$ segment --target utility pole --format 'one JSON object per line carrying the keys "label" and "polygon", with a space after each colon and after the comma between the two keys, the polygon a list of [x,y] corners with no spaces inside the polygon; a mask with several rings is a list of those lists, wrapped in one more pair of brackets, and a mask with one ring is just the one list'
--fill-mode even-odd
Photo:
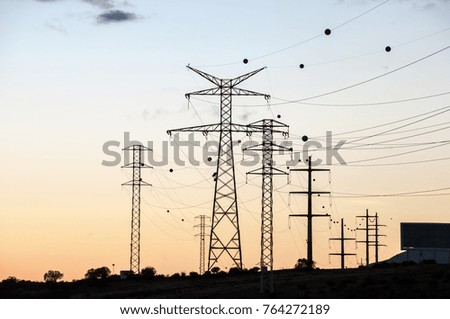
{"label": "utility pole", "polygon": [[248,125],[255,131],[261,129],[263,135],[261,144],[255,145],[244,149],[244,151],[251,150],[262,152],[262,167],[246,173],[249,174],[262,175],[261,225],[261,245],[260,268],[260,293],[268,292],[273,293],[274,289],[273,282],[273,190],[273,183],[272,179],[274,175],[287,175],[287,173],[277,168],[273,167],[273,152],[277,150],[283,151],[285,150],[292,151],[292,148],[287,148],[280,145],[276,145],[273,141],[273,132],[281,133],[285,137],[289,135],[288,125],[271,119],[265,119]]}
{"label": "utility pole", "polygon": [[345,238],[344,233],[344,229],[345,225],[344,223],[344,219],[342,218],[340,224],[341,222],[341,234],[340,238],[330,238],[330,240],[336,240],[340,241],[341,245],[341,249],[340,253],[331,253],[328,255],[336,255],[341,257],[341,268],[342,270],[345,269],[345,256],[356,256],[356,254],[354,253],[345,253],[345,241],[348,240],[356,240],[356,238]]}
{"label": "utility pole", "polygon": [[366,266],[368,266],[370,262],[369,259],[370,258],[369,253],[370,240],[369,239],[369,229],[370,231],[369,224],[369,218],[372,218],[376,216],[369,216],[369,212],[367,208],[366,210],[366,214],[362,216],[357,216],[357,218],[364,218],[365,220],[365,228],[361,228],[357,227],[356,230],[364,230],[365,232],[365,240],[363,241],[355,241],[358,243],[365,243],[366,251]]}
{"label": "utility pole", "polygon": [[130,261],[130,271],[136,274],[140,274],[140,208],[141,186],[152,186],[141,179],[141,168],[153,168],[143,163],[142,156],[142,151],[151,151],[153,150],[141,145],[137,144],[122,149],[125,151],[132,151],[132,162],[121,167],[124,168],[132,168],[132,180],[122,184],[122,186],[132,186],[132,202],[131,225]]}
{"label": "utility pole", "polygon": [[199,274],[202,275],[205,271],[205,246],[206,244],[205,239],[207,235],[206,234],[206,227],[208,227],[206,224],[206,219],[210,218],[205,215],[200,215],[195,217],[195,218],[200,220],[198,224],[193,227],[199,227],[199,232],[194,236],[198,236],[200,241],[200,257],[199,270]]}
{"label": "utility pole", "polygon": [[[386,225],[378,225],[378,214],[373,215],[369,215],[368,209],[366,209],[366,214],[362,216],[357,216],[357,218],[365,218],[365,228],[356,228],[356,230],[361,230],[365,231],[365,240],[361,241],[357,241],[357,243],[364,243],[366,247],[366,266],[370,265],[369,256],[369,247],[375,247],[375,262],[378,263],[378,252],[380,246],[386,246],[379,243],[379,237],[386,236],[379,234],[379,227],[382,227]],[[375,239],[371,241],[371,237],[375,237]],[[373,223],[369,220],[373,218]]]}
{"label": "utility pole", "polygon": [[259,69],[237,77],[232,79],[222,79],[196,69],[188,65],[187,68],[214,84],[214,88],[188,93],[184,96],[189,99],[192,95],[209,96],[220,96],[220,123],[168,130],[167,132],[170,136],[174,132],[200,132],[206,135],[210,132],[216,132],[220,133],[215,183],[215,188],[212,213],[212,219],[208,260],[208,270],[215,266],[223,255],[228,256],[237,268],[242,269],[242,259],[240,235],[234,160],[232,137],[232,132],[245,132],[251,135],[251,128],[245,125],[232,123],[232,96],[263,96],[266,100],[271,97],[268,95],[236,87],[241,83],[266,68]]}
{"label": "utility pole", "polygon": [[314,217],[329,217],[329,214],[313,214],[312,209],[312,196],[316,195],[320,196],[320,194],[330,194],[330,192],[312,191],[312,184],[313,181],[312,176],[312,172],[327,171],[331,171],[328,169],[313,169],[311,162],[311,156],[309,156],[307,162],[308,160],[308,169],[290,169],[290,171],[304,171],[308,172],[308,191],[297,191],[289,192],[289,194],[303,194],[308,196],[308,210],[307,214],[292,214],[288,216],[293,217],[307,217],[307,265],[308,269],[313,269],[313,250],[312,227],[312,222]]}
{"label": "utility pole", "polygon": [[385,246],[387,245],[380,244],[379,241],[379,237],[385,237],[386,235],[379,234],[379,227],[384,227],[387,225],[379,225],[378,220],[378,213],[375,213],[375,217],[374,224],[375,224],[373,229],[375,233],[368,236],[372,237],[376,237],[375,238],[369,246],[374,246],[375,248],[375,263],[377,264],[379,261],[379,247],[381,246]]}

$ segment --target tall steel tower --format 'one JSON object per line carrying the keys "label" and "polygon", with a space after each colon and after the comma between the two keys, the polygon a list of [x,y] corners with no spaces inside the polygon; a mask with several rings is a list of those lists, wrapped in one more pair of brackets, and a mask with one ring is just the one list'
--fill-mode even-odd
{"label": "tall steel tower", "polygon": [[289,135],[288,127],[286,124],[270,119],[265,119],[248,125],[254,131],[261,131],[263,135],[261,144],[248,147],[243,150],[253,150],[262,152],[262,167],[246,173],[251,174],[262,175],[261,226],[261,248],[260,267],[261,271],[260,290],[262,293],[267,292],[273,292],[273,220],[273,183],[272,179],[274,175],[287,175],[288,173],[273,167],[273,152],[278,150],[283,151],[287,150],[292,152],[292,148],[287,148],[280,145],[276,145],[273,141],[273,133],[280,133],[285,137]]}
{"label": "tall steel tower", "polygon": [[202,275],[205,271],[205,258],[206,254],[205,253],[206,242],[205,238],[209,235],[206,235],[206,228],[208,227],[206,224],[206,220],[210,218],[205,215],[200,215],[195,217],[197,220],[198,218],[200,223],[194,226],[195,227],[199,227],[199,233],[194,236],[199,236],[200,244],[200,251],[199,274]]}
{"label": "tall steel tower", "polygon": [[151,151],[153,150],[141,145],[137,144],[122,149],[125,151],[132,151],[132,161],[121,168],[132,168],[132,180],[122,184],[122,186],[132,186],[132,202],[131,225],[130,261],[130,271],[136,274],[140,274],[140,210],[141,186],[152,186],[141,179],[141,168],[153,168],[143,163],[142,154],[143,151]]}
{"label": "tall steel tower", "polygon": [[230,258],[235,266],[242,270],[242,259],[240,235],[234,161],[232,137],[232,132],[249,132],[249,128],[245,125],[236,124],[232,122],[232,96],[263,96],[269,100],[269,95],[251,91],[237,87],[241,83],[266,68],[259,69],[232,79],[221,79],[189,66],[186,67],[198,74],[215,85],[215,87],[185,94],[188,99],[193,95],[205,96],[203,95],[220,96],[220,123],[168,130],[168,134],[175,132],[201,132],[206,135],[209,132],[218,132],[220,133],[213,205],[211,230],[208,260],[208,270],[215,266],[218,261],[224,254]]}

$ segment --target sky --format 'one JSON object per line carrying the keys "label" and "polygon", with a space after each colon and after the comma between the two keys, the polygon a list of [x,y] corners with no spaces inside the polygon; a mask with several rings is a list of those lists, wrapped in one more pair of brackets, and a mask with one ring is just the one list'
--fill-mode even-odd
{"label": "sky", "polygon": [[[116,273],[129,267],[131,191],[121,184],[131,179],[131,172],[122,168],[125,138],[152,144],[154,157],[168,162],[143,172],[143,179],[154,186],[142,189],[141,222],[141,267],[154,266],[159,274],[199,271],[199,247],[195,216],[212,214],[214,165],[189,165],[186,146],[180,154],[186,165],[175,163],[173,143],[165,131],[171,129],[219,122],[219,97],[192,96],[189,105],[184,94],[211,87],[211,83],[186,68],[187,64],[221,78],[232,78],[266,66],[261,72],[239,86],[271,96],[269,104],[261,97],[233,97],[233,122],[245,124],[270,117],[290,125],[290,138],[275,135],[276,142],[292,142],[295,153],[303,149],[302,135],[324,147],[309,153],[332,173],[315,173],[314,189],[332,192],[331,196],[314,197],[314,213],[329,213],[332,219],[314,219],[314,258],[320,268],[340,267],[340,258],[327,254],[339,251],[339,243],[328,240],[339,235],[339,225],[333,222],[344,218],[348,234],[362,240],[363,232],[354,231],[366,209],[379,215],[383,235],[380,259],[387,259],[400,252],[400,222],[449,222],[450,181],[449,161],[450,85],[450,1],[357,0],[301,1],[237,1],[41,0],[0,0],[0,173],[0,280],[10,276],[30,280],[43,280],[44,273],[50,269],[64,272],[64,280],[82,279],[88,269],[106,266]],[[274,176],[274,269],[292,268],[298,258],[306,257],[306,220],[288,217],[290,213],[306,213],[306,198],[287,193],[306,189],[306,175],[291,171],[289,185],[286,177]],[[238,146],[235,151],[240,226],[244,267],[251,268],[259,264],[261,177],[245,174],[260,165],[242,166],[243,152]],[[344,140],[338,152],[347,165],[338,162],[336,156],[326,165],[326,131],[332,135],[331,147]],[[346,260],[348,267],[357,267],[364,255],[363,244],[347,243],[346,249],[358,255]],[[287,172],[289,154],[275,154],[276,165]],[[194,138],[202,144],[219,140],[213,132],[206,137],[197,133]],[[236,133],[233,140],[258,141],[262,136]],[[104,148],[112,142],[109,151],[120,155],[120,165],[104,165],[114,159]],[[225,270],[232,266],[228,260],[219,266]],[[201,160],[202,145],[193,152]],[[305,168],[303,159],[296,167]],[[179,136],[187,141],[187,133]]]}

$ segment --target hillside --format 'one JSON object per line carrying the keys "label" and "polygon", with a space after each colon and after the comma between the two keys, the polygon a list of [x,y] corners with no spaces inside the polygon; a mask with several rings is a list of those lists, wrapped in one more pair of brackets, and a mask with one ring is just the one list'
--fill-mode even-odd
{"label": "hillside", "polygon": [[221,299],[236,298],[413,298],[450,298],[450,265],[397,265],[366,269],[367,268],[339,270],[320,270],[308,271],[282,270],[274,272],[275,284],[275,294],[259,294],[259,273],[223,274],[204,276],[170,278],[161,276],[148,279],[139,278],[124,280],[115,277],[102,280],[83,280],[71,282],[65,282],[53,284],[21,281],[17,283],[3,281],[0,285],[0,298],[217,298]]}

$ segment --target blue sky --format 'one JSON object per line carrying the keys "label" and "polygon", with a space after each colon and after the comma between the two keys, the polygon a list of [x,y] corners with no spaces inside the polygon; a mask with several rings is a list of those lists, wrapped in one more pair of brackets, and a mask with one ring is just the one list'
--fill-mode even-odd
{"label": "blue sky", "polygon": [[[389,72],[447,47],[450,43],[450,1],[261,1],[163,1],[1,0],[0,6],[0,145],[2,149],[1,220],[0,242],[11,243],[21,236],[27,245],[20,249],[2,245],[2,254],[9,257],[11,264],[2,264],[0,278],[9,275],[37,279],[51,267],[58,268],[69,278],[80,278],[88,268],[115,263],[126,270],[128,257],[129,194],[119,186],[129,177],[118,168],[102,167],[102,145],[109,140],[122,141],[124,132],[141,141],[154,141],[156,145],[168,140],[166,129],[218,122],[216,98],[194,99],[188,109],[185,93],[209,87],[209,83],[185,68],[188,64],[220,77],[233,77],[264,66],[268,68],[241,86],[269,94],[273,105],[270,109],[262,98],[235,98],[234,121],[244,123],[279,115],[288,124],[297,147],[302,147],[299,137],[305,134],[322,142],[326,131],[332,131],[336,138],[353,141],[397,127],[388,126],[372,130],[365,129],[449,106],[449,95],[384,105],[337,106],[343,104],[366,104],[416,98],[447,92],[450,82],[449,50],[445,50],[411,66],[354,88],[303,102],[333,105],[323,106],[294,103],[275,105],[285,100],[297,100],[337,90]],[[211,181],[198,176],[211,176],[212,168],[206,167],[184,168],[171,175],[165,166],[148,173],[147,178],[156,187],[144,194],[149,202],[143,224],[144,260],[164,273],[195,270],[197,266],[197,249],[192,230],[196,214],[210,213]],[[326,176],[319,187],[336,192],[382,194],[429,190],[449,187],[448,161],[426,162],[431,159],[450,157],[449,145],[444,144],[432,149],[359,164],[391,164],[421,161],[421,164],[386,166],[333,166],[331,187]],[[318,201],[317,208],[326,206],[336,219],[344,217],[351,221],[366,208],[378,211],[389,225],[389,246],[382,254],[387,258],[398,251],[399,221],[447,220],[448,196],[335,199],[332,206]],[[450,120],[447,112],[418,123],[365,141],[367,150],[348,150],[341,153],[348,162],[395,154],[434,145],[426,143],[447,140],[448,131],[427,132],[444,126]],[[305,224],[299,221],[289,230],[287,216],[293,210],[307,209],[301,199],[288,208],[286,192],[301,187],[302,177],[294,177],[296,183],[286,187],[278,180],[281,190],[276,196],[276,268],[291,267],[295,262],[291,250],[304,255]],[[238,167],[242,201],[242,223],[249,231],[243,235],[244,263],[252,267],[259,260],[257,247],[259,208],[259,181],[256,177],[245,187],[245,167]],[[328,263],[327,238],[337,233],[325,222],[318,222],[318,263],[323,267],[337,266],[338,260]],[[425,143],[419,147],[405,146],[379,150],[371,145],[403,136],[399,143]],[[31,270],[18,264],[36,254],[36,266]],[[59,256],[62,247],[71,247],[77,255]],[[198,180],[198,191],[193,194],[193,188],[175,188]],[[163,244],[177,252],[172,255],[153,247]],[[165,213],[168,206],[177,207],[169,218]],[[174,258],[186,260],[184,265],[173,263]],[[360,129],[364,131],[339,135],[339,133]],[[333,32],[328,36],[323,33],[327,27]],[[405,137],[422,132],[423,136]]]}

